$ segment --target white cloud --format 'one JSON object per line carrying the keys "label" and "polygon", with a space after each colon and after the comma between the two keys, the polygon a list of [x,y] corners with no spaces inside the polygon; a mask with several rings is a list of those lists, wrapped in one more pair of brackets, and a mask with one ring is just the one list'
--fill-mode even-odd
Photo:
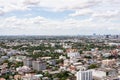
{"label": "white cloud", "polygon": [[[75,34],[91,34],[95,32],[95,33],[99,33],[103,34],[113,32],[118,33],[119,32],[118,28],[119,28],[120,23],[103,22],[101,25],[101,22],[95,22],[91,19],[85,20],[81,20],[81,21],[76,19],[70,18],[72,19],[66,19],[62,21],[57,20],[47,19],[43,17],[39,16],[32,18],[23,18],[25,19],[18,18],[14,16],[12,17],[10,17],[0,20],[0,28],[1,34],[8,34],[6,35],[11,34],[25,34],[34,35],[38,34],[49,35],[61,35],[59,34],[65,35],[70,34],[68,35]],[[4,25],[4,29],[3,27]],[[113,28],[114,27],[116,28]],[[99,31],[100,30],[102,31]],[[116,32],[115,31],[116,29]]]}
{"label": "white cloud", "polygon": [[[65,19],[63,20],[55,20],[51,18],[48,18],[50,19],[40,16],[33,17],[31,14],[32,13],[26,14],[27,18],[20,18],[14,16],[10,17],[2,18],[0,20],[0,33],[3,34],[44,34],[56,34],[54,35],[61,34],[73,34],[82,33],[82,34],[86,33],[102,32],[100,33],[110,32],[108,33],[112,32],[119,33],[119,29],[120,23],[114,22],[116,19],[116,21],[120,21],[120,0],[0,0],[0,15],[2,15],[5,13],[19,10],[20,11],[24,11],[33,9],[30,7],[36,7],[37,9],[41,9],[52,11],[65,11],[69,10],[74,12],[67,15]],[[83,15],[87,17],[84,21],[84,19],[75,19],[74,16],[83,16]],[[89,17],[88,17],[85,15],[89,15]],[[30,16],[32,16],[32,17],[28,18]],[[49,13],[48,14],[49,16]]]}
{"label": "white cloud", "polygon": [[0,15],[3,15],[4,13],[1,9],[0,11]]}
{"label": "white cloud", "polygon": [[0,0],[0,5],[1,9],[4,13],[9,12],[16,10],[27,10],[28,9],[27,6],[26,7],[23,3],[24,0]]}
{"label": "white cloud", "polygon": [[81,9],[93,6],[97,4],[99,2],[96,0],[75,0],[77,1],[71,0],[0,0],[0,7],[3,7],[1,8],[3,12],[10,12],[16,10],[27,10],[31,9],[31,7],[35,6],[45,8],[43,9],[54,11],[59,11],[70,10],[74,10]]}
{"label": "white cloud", "polygon": [[[112,8],[118,10],[120,10],[120,1],[118,0],[0,0],[0,14],[7,13],[5,12],[10,12],[16,10],[30,10],[32,6],[33,7],[35,6],[39,8],[41,7],[45,9],[45,10],[54,11],[59,11],[72,10],[76,12],[72,14],[69,15],[72,16],[79,16],[87,14],[89,14],[93,11],[90,10],[93,10],[94,12],[94,10],[98,12],[99,10],[103,12],[100,12],[106,14],[104,13],[107,9],[107,11],[111,11]],[[97,13],[93,15],[99,14]],[[96,10],[94,9],[95,7],[96,9]]]}
{"label": "white cloud", "polygon": [[27,5],[36,5],[40,3],[40,0],[25,0],[23,3]]}
{"label": "white cloud", "polygon": [[107,11],[101,12],[97,13],[99,12],[93,14],[93,17],[98,17],[109,18],[114,17],[119,15],[120,13],[117,9],[116,11]]}
{"label": "white cloud", "polygon": [[40,5],[42,7],[53,10],[54,11],[58,11],[71,10],[76,10],[86,8],[93,6],[94,6],[99,3],[98,2],[97,0],[75,0],[77,1],[73,0],[41,0]]}
{"label": "white cloud", "polygon": [[81,16],[91,14],[94,12],[90,9],[80,9],[82,10],[78,10],[74,13],[68,15],[73,17],[77,16]]}

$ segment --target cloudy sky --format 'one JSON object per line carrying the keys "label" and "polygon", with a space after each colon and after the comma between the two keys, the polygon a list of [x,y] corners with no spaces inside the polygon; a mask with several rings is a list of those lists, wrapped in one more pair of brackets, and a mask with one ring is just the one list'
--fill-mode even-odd
{"label": "cloudy sky", "polygon": [[0,35],[87,35],[95,33],[98,34],[120,34],[120,0],[0,0]]}

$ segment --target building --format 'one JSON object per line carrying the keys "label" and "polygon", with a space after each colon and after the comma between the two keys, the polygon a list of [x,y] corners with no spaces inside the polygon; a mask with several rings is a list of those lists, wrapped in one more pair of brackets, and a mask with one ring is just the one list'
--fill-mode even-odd
{"label": "building", "polygon": [[53,52],[59,53],[63,53],[64,51],[61,49],[57,49]]}
{"label": "building", "polygon": [[32,60],[33,62],[32,58],[26,58],[26,60],[25,58],[23,62],[24,66],[32,67]]}
{"label": "building", "polygon": [[93,77],[100,79],[101,79],[107,76],[106,72],[101,70],[97,70],[93,69],[92,72]]}
{"label": "building", "polygon": [[[100,69],[95,69],[91,70],[92,72],[92,74],[94,78],[99,78],[97,79],[102,80],[103,78],[107,78],[108,76],[112,78],[114,78],[118,75],[118,71],[116,69],[110,68],[98,68]],[[112,79],[110,79],[110,80],[114,80]],[[108,79],[108,80],[109,80],[109,79]]]}
{"label": "building", "polygon": [[54,65],[55,67],[56,63],[56,60],[50,60],[46,62],[49,63],[47,64]]}
{"label": "building", "polygon": [[39,71],[47,69],[46,68],[46,63],[43,61],[33,61],[32,63],[32,67],[33,69]]}
{"label": "building", "polygon": [[70,64],[70,60],[69,59],[65,59],[64,62],[64,66],[69,66]]}
{"label": "building", "polygon": [[78,71],[76,77],[77,75],[77,79],[75,80],[93,80],[92,75],[92,71],[87,70],[89,71],[80,71],[82,70]]}
{"label": "building", "polygon": [[105,66],[111,66],[115,65],[116,61],[115,59],[105,59],[107,60],[102,60],[102,65]]}
{"label": "building", "polygon": [[59,59],[66,59],[66,56],[61,55],[60,57],[59,55]]}
{"label": "building", "polygon": [[24,74],[26,75],[22,76],[20,80],[42,80],[40,78],[44,77],[43,76],[42,74],[35,74],[37,75],[31,74]]}
{"label": "building", "polygon": [[80,54],[77,49],[68,49],[67,52],[67,56],[71,58],[80,58]]}
{"label": "building", "polygon": [[24,67],[20,67],[16,68],[16,71],[20,74],[26,73],[31,71],[31,69],[27,66],[22,66]]}

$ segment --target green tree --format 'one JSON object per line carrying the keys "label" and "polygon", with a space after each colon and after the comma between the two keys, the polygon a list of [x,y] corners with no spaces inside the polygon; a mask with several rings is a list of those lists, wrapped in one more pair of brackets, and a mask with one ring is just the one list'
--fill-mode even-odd
{"label": "green tree", "polygon": [[99,67],[95,64],[90,64],[92,65],[88,66],[88,69],[92,69],[97,68]]}

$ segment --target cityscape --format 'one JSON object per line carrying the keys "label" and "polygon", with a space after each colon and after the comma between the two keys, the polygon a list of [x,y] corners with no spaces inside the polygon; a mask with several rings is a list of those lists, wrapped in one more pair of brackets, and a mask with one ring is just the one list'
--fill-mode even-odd
{"label": "cityscape", "polygon": [[0,80],[120,80],[120,0],[0,0]]}
{"label": "cityscape", "polygon": [[1,80],[52,80],[119,80],[120,78],[120,35],[92,35],[90,36],[1,36],[0,39],[0,74]]}

